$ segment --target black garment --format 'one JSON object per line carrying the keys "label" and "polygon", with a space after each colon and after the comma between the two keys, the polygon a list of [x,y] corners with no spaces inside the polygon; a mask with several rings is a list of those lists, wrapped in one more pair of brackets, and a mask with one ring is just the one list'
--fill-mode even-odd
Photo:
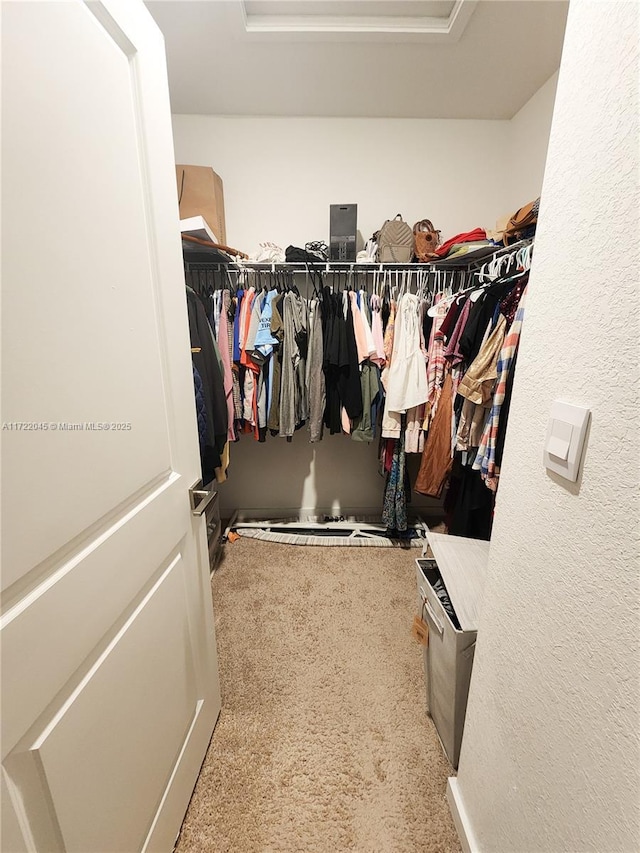
{"label": "black garment", "polygon": [[323,262],[327,260],[321,252],[317,251],[312,251],[289,245],[285,251],[285,258],[287,263],[292,262],[303,263],[314,263]]}
{"label": "black garment", "polygon": [[494,494],[486,485],[479,471],[473,470],[470,459],[468,466],[461,465],[461,453],[457,452],[455,458],[450,481],[450,486],[444,501],[445,519],[449,534],[484,540],[490,540],[493,518]]}
{"label": "black garment", "polygon": [[460,630],[460,624],[452,604],[449,597],[448,592],[441,577],[439,577],[432,585],[435,592],[447,614],[451,620],[454,626],[458,630]]}
{"label": "black garment", "polygon": [[214,348],[212,331],[206,316],[204,307],[194,291],[187,287],[186,292],[193,364],[201,377],[205,403],[207,423],[207,434],[202,456],[202,464],[203,484],[210,482],[215,475],[215,468],[221,467],[221,455],[227,440],[228,427],[226,398],[223,378]]}
{"label": "black garment", "polygon": [[[450,337],[455,328],[463,307],[466,300],[463,298],[454,299],[438,331],[438,335],[442,337],[447,344]],[[428,346],[428,338],[426,342]]]}
{"label": "black garment", "polygon": [[349,363],[346,338],[346,327],[339,308],[337,298],[328,287],[324,287],[322,296],[323,356],[323,370],[325,374],[325,385],[326,401],[324,415],[324,423],[332,434],[341,432],[340,401],[340,396],[338,388],[338,381],[341,370],[348,369]]}
{"label": "black garment", "polygon": [[206,444],[207,432],[207,425],[206,408],[203,384],[200,376],[196,368],[192,362],[196,408],[201,459]]}
{"label": "black garment", "polygon": [[434,320],[429,314],[427,309],[426,311],[425,309],[423,317],[423,336],[426,348],[428,349],[429,345],[431,332]]}
{"label": "black garment", "polygon": [[494,314],[496,306],[508,290],[509,285],[499,283],[491,286],[479,300],[473,304],[463,331],[460,338],[458,346],[468,365],[472,364],[480,350],[486,329]]}
{"label": "black garment", "polygon": [[357,348],[354,326],[354,321],[350,299],[348,299],[347,315],[345,320],[348,361],[348,367],[339,374],[338,386],[342,403],[350,419],[359,419],[363,412],[362,391]]}
{"label": "black garment", "polygon": [[362,393],[353,318],[350,303],[346,320],[342,306],[343,294],[333,294],[329,288],[325,286],[322,297],[323,355],[323,370],[325,374],[326,401],[324,416],[324,423],[333,435],[342,431],[341,406],[345,408],[349,417],[353,419],[359,418],[362,413]]}
{"label": "black garment", "polygon": [[[389,299],[387,294],[385,293],[382,303],[381,310],[381,315],[383,327],[383,334],[387,333],[386,332],[387,326],[390,316],[391,310]],[[428,339],[425,339],[427,347],[428,345]]]}

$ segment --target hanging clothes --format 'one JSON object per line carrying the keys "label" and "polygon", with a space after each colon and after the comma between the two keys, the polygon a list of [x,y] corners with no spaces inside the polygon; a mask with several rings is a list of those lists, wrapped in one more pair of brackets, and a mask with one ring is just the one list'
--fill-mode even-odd
{"label": "hanging clothes", "polygon": [[439,331],[448,311],[448,304],[437,296],[434,302],[436,308],[431,331],[428,352],[427,379],[427,402],[425,413],[424,428],[427,429],[431,420],[436,414],[444,376],[445,365],[444,354],[444,343]]}
{"label": "hanging clothes", "polygon": [[322,440],[323,428],[323,418],[326,401],[325,378],[323,367],[323,341],[322,318],[322,306],[320,300],[314,298],[309,305],[309,342],[306,372],[306,381],[308,392],[310,441],[314,443]]}
{"label": "hanging clothes", "polygon": [[242,418],[243,410],[240,374],[240,322],[242,307],[242,301],[244,294],[244,290],[238,289],[235,299],[235,311],[233,321],[233,350],[232,359],[233,381],[234,419],[236,427]]}
{"label": "hanging clothes", "polygon": [[201,460],[204,453],[207,437],[207,424],[206,407],[204,389],[201,377],[194,363],[192,366],[193,374],[197,421]]}
{"label": "hanging clothes", "polygon": [[424,407],[427,397],[427,379],[426,364],[421,343],[421,309],[418,297],[412,294],[404,294],[392,311],[387,327],[386,341],[392,352],[386,372],[386,395],[382,427],[382,436],[388,438],[398,438],[405,423],[405,453],[416,453],[422,451],[424,444],[422,425]]}
{"label": "hanging clothes", "polygon": [[497,361],[504,339],[506,327],[506,319],[500,314],[495,326],[487,338],[474,362],[470,365],[459,385],[458,390],[459,394],[477,405],[485,407],[491,404],[493,389],[497,375]]}
{"label": "hanging clothes", "polygon": [[348,368],[341,372],[338,378],[338,386],[342,405],[349,419],[354,420],[360,417],[363,409],[361,385],[360,380],[358,353],[355,334],[354,319],[351,301],[347,299],[347,308],[345,317],[346,343]]}
{"label": "hanging clothes", "polygon": [[478,301],[472,304],[467,323],[460,337],[458,345],[459,350],[467,364],[472,364],[479,352],[485,337],[485,332],[495,313],[496,307],[509,289],[509,285],[501,283],[492,284],[484,293]]}
{"label": "hanging clothes", "polygon": [[491,536],[494,504],[494,493],[486,488],[479,471],[474,470],[470,464],[462,465],[460,454],[457,454],[448,491],[444,500],[445,520],[449,534],[475,539],[489,540]]}
{"label": "hanging clothes", "polygon": [[235,416],[234,393],[234,374],[232,368],[233,344],[233,328],[229,320],[229,313],[231,305],[231,295],[226,289],[222,291],[221,308],[218,321],[218,347],[222,358],[224,387],[227,405],[228,437],[229,441],[235,441],[235,433],[234,424]]}
{"label": "hanging clothes", "polygon": [[327,286],[323,290],[322,308],[323,328],[323,369],[325,374],[326,392],[326,402],[324,422],[332,435],[343,430],[342,408],[349,419],[358,419],[362,413],[362,395],[356,342],[350,301],[347,305],[347,313],[344,312],[342,295],[333,294]]}
{"label": "hanging clothes", "polygon": [[[421,453],[416,489],[420,493],[441,498],[449,481],[446,504],[452,532],[474,531],[481,537],[490,531],[494,491],[497,486],[528,277],[529,256],[514,255],[519,272],[514,276],[510,260],[506,266],[511,275],[487,283],[483,268],[480,298],[472,302],[466,291],[433,300],[435,316],[429,315],[431,272],[403,275],[400,298],[394,299],[401,277],[385,274],[381,296],[357,288],[316,287],[319,280],[329,281],[326,273],[306,274],[307,289],[312,283],[315,297],[302,298],[291,275],[236,270],[236,293],[228,289],[235,273],[226,271],[223,288],[215,290],[215,276],[196,276],[206,315],[210,315],[213,331],[207,326],[211,347],[202,328],[193,353],[206,362],[194,376],[203,464],[219,481],[226,476],[230,442],[246,433],[264,443],[268,433],[291,438],[306,423],[305,436],[314,443],[322,439],[324,430],[349,434],[354,441],[369,442],[379,436],[386,481],[383,518],[390,531],[405,531],[410,488],[406,466],[406,453]],[[367,279],[368,272],[353,269],[344,280],[348,286]],[[200,323],[197,307],[189,302],[190,328]],[[460,284],[460,278],[444,272],[444,288]],[[418,296],[410,291],[415,281]]]}
{"label": "hanging clothes", "polygon": [[450,336],[444,352],[444,359],[450,366],[454,367],[462,363],[464,358],[459,349],[459,341],[467,322],[472,304],[469,297],[464,302],[455,327]]}
{"label": "hanging clothes", "polygon": [[392,358],[387,380],[387,396],[385,409],[392,412],[405,413],[408,409],[425,403],[428,397],[426,364],[420,345],[419,304],[418,297],[410,293],[404,293],[399,302],[396,316]]}
{"label": "hanging clothes", "polygon": [[362,415],[354,421],[351,438],[356,441],[370,442],[374,439],[377,408],[377,402],[381,398],[382,390],[379,375],[379,367],[368,360],[362,365],[361,374],[361,386],[363,405]]}
{"label": "hanging clothes", "polygon": [[447,345],[456,326],[459,317],[464,305],[465,300],[462,298],[454,298],[450,303],[449,309],[437,333],[438,337],[442,339],[445,345]]}
{"label": "hanging clothes", "polygon": [[301,298],[291,291],[284,296],[284,335],[280,400],[280,436],[291,437],[297,427],[308,419],[308,408],[305,378],[308,341],[306,323],[306,312]]}
{"label": "hanging clothes", "polygon": [[498,488],[499,467],[496,462],[496,445],[502,410],[506,395],[508,378],[514,362],[519,342],[524,315],[526,292],[525,287],[521,297],[512,326],[504,340],[496,365],[497,381],[490,414],[481,438],[479,449],[473,466],[475,470],[480,470],[487,486],[494,491]]}
{"label": "hanging clothes", "polygon": [[213,334],[202,303],[194,291],[187,287],[186,292],[192,356],[192,360],[202,380],[206,411],[207,427],[207,436],[202,458],[202,473],[203,485],[208,483],[216,476],[216,470],[222,467],[222,454],[228,437],[227,408],[222,369]]}
{"label": "hanging clothes", "polygon": [[280,400],[284,334],[284,323],[282,315],[284,295],[279,293],[272,301],[272,314],[270,328],[272,336],[279,342],[274,348],[272,359],[272,372],[271,383],[272,391],[269,406],[267,425],[273,435],[278,435],[280,428]]}
{"label": "hanging clothes", "polygon": [[372,320],[371,321],[372,334],[376,351],[376,355],[371,359],[383,370],[386,361],[385,356],[383,327],[381,309],[382,304],[380,298],[376,295],[371,297]]}
{"label": "hanging clothes", "polygon": [[404,430],[402,427],[400,438],[396,440],[385,490],[382,515],[382,522],[387,528],[390,533],[407,531],[407,499],[410,492],[410,486],[406,469],[406,462],[404,444]]}
{"label": "hanging clothes", "polygon": [[451,433],[452,429],[452,406],[453,400],[451,375],[447,373],[445,377],[440,396],[438,407],[430,426],[423,452],[419,471],[414,486],[415,491],[424,495],[437,498],[441,497],[452,463]]}

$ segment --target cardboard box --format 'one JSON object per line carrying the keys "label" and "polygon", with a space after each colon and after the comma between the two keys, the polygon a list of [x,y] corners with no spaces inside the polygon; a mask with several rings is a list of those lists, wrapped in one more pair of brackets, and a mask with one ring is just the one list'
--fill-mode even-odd
{"label": "cardboard box", "polygon": [[227,245],[224,205],[223,182],[219,175],[210,167],[206,166],[184,165],[176,164],[177,189],[181,221],[196,216],[203,216],[216,238],[216,242]]}

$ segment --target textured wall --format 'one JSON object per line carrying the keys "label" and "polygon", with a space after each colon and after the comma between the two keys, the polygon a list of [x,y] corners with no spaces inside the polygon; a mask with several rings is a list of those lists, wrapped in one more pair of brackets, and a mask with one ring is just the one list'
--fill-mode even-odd
{"label": "textured wall", "polygon": [[[640,422],[638,354],[638,209],[638,4],[574,2],[570,9],[543,190],[543,199],[492,543],[489,576],[480,628],[458,779],[459,791],[479,849],[488,853],[632,852],[640,849],[639,647],[638,426]],[[541,462],[550,404],[557,398],[590,407],[592,418],[582,475],[575,485],[547,473]]]}
{"label": "textured wall", "polygon": [[538,196],[542,186],[558,77],[557,71],[531,98],[511,120],[509,133],[510,165],[510,181],[508,193],[509,208],[517,209]]}

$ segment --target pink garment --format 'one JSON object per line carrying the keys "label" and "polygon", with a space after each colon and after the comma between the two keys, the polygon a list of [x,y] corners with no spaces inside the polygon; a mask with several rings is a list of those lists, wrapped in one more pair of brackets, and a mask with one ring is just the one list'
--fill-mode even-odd
{"label": "pink garment", "polygon": [[424,405],[411,408],[407,413],[407,419],[405,435],[405,453],[422,453],[424,446],[424,438],[425,434],[422,428],[424,413]]}
{"label": "pink garment", "polygon": [[341,423],[344,434],[351,435],[351,422],[346,410],[343,405],[341,408]]}
{"label": "pink garment", "polygon": [[368,359],[369,355],[362,315],[357,303],[357,297],[355,291],[349,291],[349,297],[351,306],[353,321],[353,325],[356,341],[358,356],[358,361],[361,365],[363,361]]}
{"label": "pink garment", "polygon": [[377,353],[376,358],[370,359],[383,368],[385,364],[384,340],[381,310],[381,301],[377,295],[372,298],[372,333]]}
{"label": "pink garment", "polygon": [[223,301],[218,328],[218,344],[223,366],[223,377],[228,416],[228,439],[235,442],[235,432],[234,428],[235,410],[233,395],[233,377],[231,355],[229,347],[229,324],[227,312],[229,305],[229,295],[227,290],[224,295],[226,299],[227,304]]}
{"label": "pink garment", "polygon": [[[362,300],[359,307],[359,310],[365,334],[368,358],[375,363],[377,355],[377,351],[372,332],[371,326],[366,311],[364,310]],[[361,291],[361,300],[368,298],[365,292]]]}

